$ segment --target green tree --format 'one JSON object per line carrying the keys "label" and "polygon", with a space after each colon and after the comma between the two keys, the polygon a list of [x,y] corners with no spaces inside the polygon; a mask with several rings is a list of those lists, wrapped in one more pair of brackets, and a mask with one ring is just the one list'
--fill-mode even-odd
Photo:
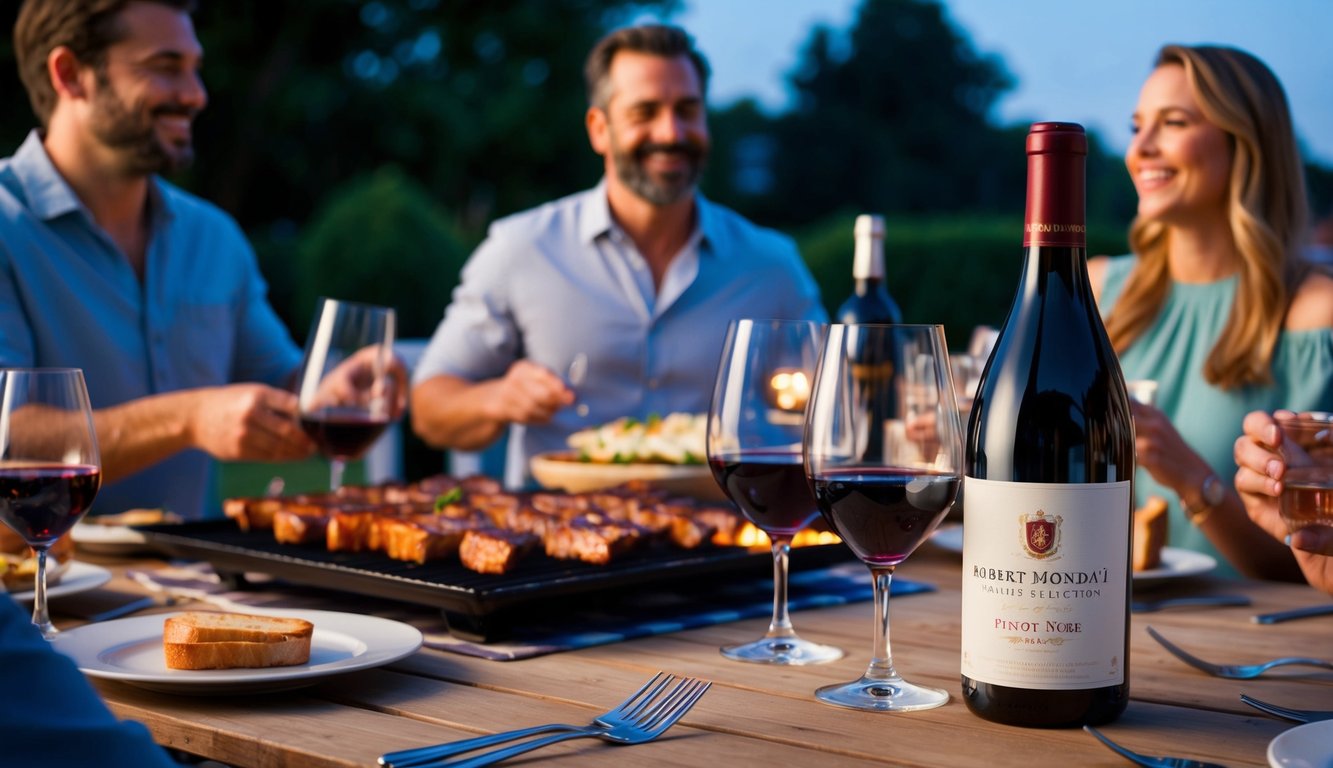
{"label": "green tree", "polygon": [[950,24],[940,3],[929,0],[865,0],[860,8],[845,53],[836,49],[829,29],[815,29],[792,79],[798,98],[796,108],[778,121],[776,133],[782,162],[776,165],[773,196],[788,205],[788,215],[805,221],[841,207],[896,212],[993,208],[1013,198],[1012,176],[1017,166],[997,146],[998,133],[986,119],[996,99],[1013,84],[1001,60],[975,51],[968,39]]}
{"label": "green tree", "polygon": [[423,187],[395,166],[386,166],[373,174],[346,183],[330,194],[312,219],[297,249],[295,295],[293,303],[296,318],[312,318],[318,297],[326,296],[396,307],[400,337],[427,337],[435,328],[458,280],[458,275],[474,243],[463,237]]}

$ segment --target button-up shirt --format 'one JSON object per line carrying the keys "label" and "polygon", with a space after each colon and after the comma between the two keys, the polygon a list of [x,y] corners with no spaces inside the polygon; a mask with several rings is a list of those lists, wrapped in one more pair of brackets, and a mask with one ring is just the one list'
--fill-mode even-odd
{"label": "button-up shirt", "polygon": [[586,378],[576,389],[580,408],[561,408],[549,424],[511,427],[506,482],[513,487],[525,483],[528,459],[537,453],[564,449],[566,436],[579,429],[625,416],[707,411],[728,321],[739,317],[826,320],[817,287],[790,237],[755,226],[733,211],[696,196],[697,228],[655,289],[649,264],[611,215],[604,181],[598,187],[495,222],[487,238],[467,262],[459,285],[413,376],[416,383],[443,373],[477,382],[502,376],[513,362],[524,357],[565,377],[577,355],[586,355]]}
{"label": "button-up shirt", "polygon": [[[301,353],[269,305],[253,251],[234,220],[210,204],[153,176],[149,186],[150,230],[142,279],[52,164],[35,130],[13,156],[0,161],[0,366],[74,367],[83,369],[93,408],[105,408],[159,393],[245,381],[282,385],[298,366]],[[136,507],[165,508],[191,519],[214,509],[212,459],[192,449],[101,489],[93,507],[94,513],[113,513]]]}

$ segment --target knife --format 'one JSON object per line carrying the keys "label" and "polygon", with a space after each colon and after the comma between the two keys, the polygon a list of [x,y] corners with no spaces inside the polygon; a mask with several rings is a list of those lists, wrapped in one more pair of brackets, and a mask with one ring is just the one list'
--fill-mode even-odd
{"label": "knife", "polygon": [[1272,624],[1295,619],[1324,615],[1333,614],[1333,603],[1323,604],[1288,610],[1262,614],[1257,614],[1251,617],[1251,622],[1259,624]]}
{"label": "knife", "polygon": [[1130,610],[1135,613],[1141,613],[1152,612],[1168,608],[1181,607],[1230,606],[1242,606],[1252,603],[1249,597],[1242,595],[1203,595],[1196,596],[1172,598],[1150,601],[1132,601]]}

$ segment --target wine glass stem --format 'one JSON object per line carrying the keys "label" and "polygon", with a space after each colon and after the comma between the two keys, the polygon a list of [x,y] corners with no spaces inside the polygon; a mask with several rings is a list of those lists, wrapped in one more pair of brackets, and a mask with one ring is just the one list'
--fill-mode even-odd
{"label": "wine glass stem", "polygon": [[893,680],[899,677],[894,667],[890,646],[889,623],[889,604],[893,567],[871,567],[873,583],[873,595],[875,622],[872,659],[864,677],[877,680]]}
{"label": "wine glass stem", "polygon": [[43,547],[36,548],[37,556],[37,573],[34,586],[34,601],[32,622],[47,640],[52,639],[58,632],[50,620],[47,603],[47,565],[48,547]]}
{"label": "wine glass stem", "polygon": [[778,536],[770,534],[772,544],[774,587],[773,616],[766,637],[771,638],[779,638],[796,637],[788,613],[788,579],[789,559],[791,536]]}
{"label": "wine glass stem", "polygon": [[345,466],[345,462],[339,459],[331,459],[330,464],[330,474],[331,478],[330,483],[331,490],[336,491],[341,488]]}

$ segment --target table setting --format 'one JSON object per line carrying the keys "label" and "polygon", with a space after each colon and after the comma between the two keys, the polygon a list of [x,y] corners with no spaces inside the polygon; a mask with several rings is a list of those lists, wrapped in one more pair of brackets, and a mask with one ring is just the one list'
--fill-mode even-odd
{"label": "table setting", "polygon": [[[961,486],[963,425],[946,344],[938,327],[845,328],[814,333],[798,324],[733,323],[710,412],[691,416],[694,463],[565,461],[579,466],[630,471],[637,488],[643,466],[687,466],[712,484],[713,498],[686,497],[692,510],[722,503],[764,536],[747,544],[678,551],[656,546],[600,566],[539,557],[502,576],[473,575],[473,596],[440,598],[461,583],[454,559],[392,565],[381,552],[326,552],[322,543],[291,546],[233,520],[132,526],[147,548],[101,549],[92,541],[48,593],[61,628],[53,643],[88,675],[117,716],[142,720],[160,741],[188,740],[192,752],[233,765],[482,765],[533,754],[558,765],[692,764],[715,759],[743,764],[896,765],[1116,765],[1131,755],[1145,765],[1322,765],[1333,706],[1333,655],[1327,599],[1304,585],[1219,580],[1208,557],[1165,547],[1159,565],[1132,575],[1129,670],[1132,700],[1123,716],[1090,732],[1015,728],[983,721],[965,711],[958,688],[961,523],[946,522]],[[195,610],[310,620],[315,627],[308,663],[267,669],[177,670],[162,666],[163,620]],[[84,617],[61,613],[61,601],[111,590],[140,596],[127,615]],[[422,486],[438,514],[473,501],[457,479],[432,478]],[[624,477],[605,471],[595,487],[572,491],[551,478],[548,504],[618,492]],[[792,537],[813,525],[827,535],[793,547]],[[475,617],[449,609],[460,599],[484,606]],[[534,583],[533,599],[515,599],[510,591]],[[353,498],[367,489],[346,486],[335,494]],[[476,499],[501,498],[487,485]]]}

